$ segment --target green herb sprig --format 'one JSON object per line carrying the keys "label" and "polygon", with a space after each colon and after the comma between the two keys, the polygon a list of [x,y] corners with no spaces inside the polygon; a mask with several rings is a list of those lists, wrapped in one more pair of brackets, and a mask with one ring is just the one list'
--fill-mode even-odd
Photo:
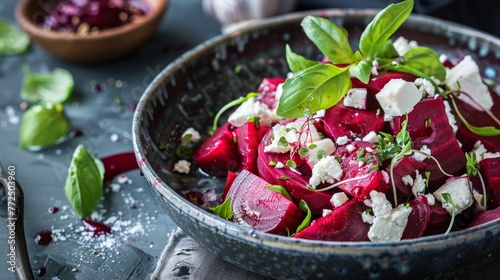
{"label": "green herb sprig", "polygon": [[286,46],[286,57],[290,68],[294,74],[292,78],[287,79],[283,86],[283,93],[280,98],[277,110],[277,115],[288,118],[296,118],[306,116],[323,109],[328,109],[340,101],[351,87],[350,76],[354,76],[364,83],[368,83],[372,71],[373,65],[378,63],[380,69],[385,69],[414,74],[432,81],[431,76],[443,80],[446,74],[444,66],[440,63],[437,53],[428,48],[419,47],[408,52],[402,56],[398,56],[390,38],[409,16],[413,8],[413,0],[407,0],[399,3],[390,5],[379,13],[370,23],[361,35],[358,51],[353,52],[350,45],[347,30],[327,19],[316,16],[308,16],[304,18],[301,24],[306,35],[332,64],[323,64],[309,60],[298,54],[293,53],[290,47]]}
{"label": "green herb sprig", "polygon": [[231,198],[227,198],[223,203],[215,207],[208,208],[220,217],[224,219],[228,220],[232,219],[234,214],[231,208]]}
{"label": "green herb sprig", "polygon": [[21,54],[27,51],[30,44],[29,38],[23,31],[13,24],[3,19],[0,19],[0,55],[12,55]]}

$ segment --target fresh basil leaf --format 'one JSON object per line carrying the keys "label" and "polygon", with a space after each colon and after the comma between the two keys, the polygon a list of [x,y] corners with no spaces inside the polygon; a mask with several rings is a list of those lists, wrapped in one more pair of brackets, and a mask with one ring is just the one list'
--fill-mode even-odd
{"label": "fresh basil leaf", "polygon": [[339,68],[330,64],[319,64],[296,73],[292,78],[287,79],[283,86],[283,92],[280,98],[277,110],[277,115],[288,118],[292,118],[303,117],[307,108],[312,113],[324,109],[328,109],[340,101],[351,87],[351,83],[348,68]]}
{"label": "fresh basil leaf", "polygon": [[359,48],[365,58],[373,59],[377,53],[395,32],[404,22],[410,14],[413,8],[413,0],[407,0],[399,3],[390,5],[379,13],[376,16],[365,29],[361,35]]}
{"label": "fresh basil leaf", "polygon": [[75,150],[71,161],[66,180],[65,187],[66,196],[78,216],[82,218],[89,216],[97,207],[101,199],[102,194],[103,182],[102,161],[99,165],[100,160],[93,157],[83,145],[79,145]]}
{"label": "fresh basil leaf", "polygon": [[312,213],[307,203],[303,200],[302,199],[299,203],[299,208],[303,211],[307,213],[306,216],[302,222],[298,227],[296,231],[296,233],[300,232],[301,231],[310,225],[311,221]]}
{"label": "fresh basil leaf", "polygon": [[329,20],[318,16],[307,16],[302,20],[301,25],[308,38],[315,44],[328,59],[328,60],[334,64],[349,64],[355,62],[356,60],[350,45],[348,38],[348,34],[346,30]]}
{"label": "fresh basil leaf", "polygon": [[27,101],[37,103],[41,102],[52,103],[64,103],[70,96],[74,87],[74,82],[72,74],[66,70],[58,68],[54,69],[52,72],[44,73],[31,73],[28,66],[25,66],[25,75],[21,91],[21,97]]}
{"label": "fresh basil leaf", "polygon": [[220,217],[224,219],[232,219],[232,218],[234,214],[231,208],[231,198],[229,197],[221,204],[215,207],[208,208]]}
{"label": "fresh basil leaf", "polygon": [[270,185],[266,186],[266,188],[272,191],[278,192],[279,193],[283,195],[289,200],[291,201],[292,200],[290,195],[286,189],[283,186],[279,185]]}
{"label": "fresh basil leaf", "polygon": [[444,81],[446,77],[446,70],[443,64],[439,61],[439,57],[437,53],[429,48],[420,46],[412,49],[406,52],[403,56],[403,60],[402,64],[409,68],[415,69],[419,71],[428,77],[434,77],[441,81]]}
{"label": "fresh basil leaf", "polygon": [[28,37],[21,29],[5,20],[0,19],[0,55],[12,55],[24,53],[28,49],[30,42]]}
{"label": "fresh basil leaf", "polygon": [[36,105],[27,110],[24,114],[20,126],[20,135],[19,146],[22,148],[37,149],[47,147],[55,144],[68,134],[69,125],[63,111],[63,105],[59,104],[53,104],[49,103],[42,105]]}
{"label": "fresh basil leaf", "polygon": [[400,55],[394,47],[392,40],[391,41],[390,39],[386,41],[377,52],[376,55],[377,61],[382,58],[388,59],[392,58],[397,57]]}
{"label": "fresh basil leaf", "polygon": [[286,58],[288,65],[292,72],[293,73],[295,73],[308,68],[315,65],[319,64],[319,62],[307,59],[302,56],[297,54],[292,51],[288,44],[286,46]]}
{"label": "fresh basil leaf", "polygon": [[351,65],[349,70],[351,75],[357,78],[362,82],[367,85],[370,79],[371,73],[373,66],[372,62],[366,60],[362,60],[358,63],[355,63]]}

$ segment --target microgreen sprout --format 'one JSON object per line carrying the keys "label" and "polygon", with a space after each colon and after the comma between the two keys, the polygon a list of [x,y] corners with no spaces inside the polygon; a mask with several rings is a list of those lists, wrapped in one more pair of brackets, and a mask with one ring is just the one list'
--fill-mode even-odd
{"label": "microgreen sprout", "polygon": [[290,168],[295,169],[297,166],[295,162],[293,160],[289,159],[288,161],[287,159],[286,166],[288,166]]}
{"label": "microgreen sprout", "polygon": [[455,218],[455,214],[456,210],[455,205],[449,193],[443,193],[441,194],[444,200],[452,206],[452,211],[451,215],[452,217],[448,228],[444,234],[445,235],[446,235],[451,232],[451,230],[453,226]]}
{"label": "microgreen sprout", "polygon": [[372,175],[373,172],[371,172],[364,175],[352,178],[347,179],[345,180],[339,181],[331,185],[321,189],[315,189],[320,192],[329,190],[337,187],[344,184],[355,181],[361,180],[367,178]]}
{"label": "microgreen sprout", "polygon": [[297,228],[296,233],[300,232],[301,231],[310,225],[312,214],[311,210],[308,205],[304,200],[301,200],[299,203],[299,207],[303,212],[307,213],[306,216],[302,222]]}
{"label": "microgreen sprout", "polygon": [[278,192],[279,193],[283,195],[289,200],[291,201],[292,200],[290,195],[286,189],[283,186],[279,185],[275,185],[269,184],[271,185],[267,185],[266,188],[272,191]]}
{"label": "microgreen sprout", "polygon": [[487,198],[486,187],[481,172],[479,171],[480,167],[479,163],[477,161],[476,154],[475,152],[471,152],[469,153],[465,153],[466,161],[467,161],[466,166],[466,173],[471,177],[476,176],[476,174],[479,178],[481,182],[483,194],[483,208],[486,212],[487,208]]}

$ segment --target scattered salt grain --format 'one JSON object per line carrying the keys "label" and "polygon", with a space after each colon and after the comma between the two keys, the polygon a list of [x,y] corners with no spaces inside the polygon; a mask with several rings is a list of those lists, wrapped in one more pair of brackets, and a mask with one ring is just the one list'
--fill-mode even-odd
{"label": "scattered salt grain", "polygon": [[116,183],[111,183],[108,185],[110,189],[114,192],[119,192],[121,189],[121,185]]}
{"label": "scattered salt grain", "polygon": [[112,135],[111,133],[110,140],[112,142],[117,142],[119,139],[119,135],[115,133],[113,133]]}

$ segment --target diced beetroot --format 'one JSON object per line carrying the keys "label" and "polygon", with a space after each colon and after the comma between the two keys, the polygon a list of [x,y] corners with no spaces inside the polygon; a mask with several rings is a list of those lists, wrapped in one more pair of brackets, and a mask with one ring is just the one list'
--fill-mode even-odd
{"label": "diced beetroot", "polygon": [[261,93],[261,94],[258,100],[262,103],[266,104],[271,110],[276,108],[279,100],[276,97],[276,92],[278,85],[283,83],[285,82],[285,78],[281,77],[270,77],[268,78],[264,78],[258,88],[258,92]]}
{"label": "diced beetroot", "polygon": [[385,125],[383,117],[383,114],[376,115],[376,111],[361,110],[345,107],[341,101],[334,106],[326,110],[324,118],[324,130],[326,136],[335,139],[342,136],[346,136],[351,139],[359,138],[363,137],[372,131],[379,131],[383,129]]}
{"label": "diced beetroot", "polygon": [[235,136],[231,124],[227,123],[217,129],[214,134],[208,137],[195,151],[193,155],[193,158],[198,165],[206,172],[212,175],[219,176],[225,176],[228,171],[234,171],[238,169],[241,161],[236,144],[234,140]]}
{"label": "diced beetroot", "polygon": [[499,157],[495,158],[491,158],[483,159],[480,163],[480,171],[485,182],[487,190],[487,194],[491,194],[494,207],[500,206],[500,158]]}
{"label": "diced beetroot", "polygon": [[310,226],[304,229],[295,235],[294,238],[298,238],[315,240],[336,241],[368,241],[368,233],[370,225],[362,221],[361,213],[365,211],[367,207],[364,203],[351,198],[351,200],[336,208],[329,214],[313,221]]}
{"label": "diced beetroot", "polygon": [[411,213],[410,213],[406,227],[403,233],[402,239],[409,239],[416,238],[424,236],[424,234],[428,226],[430,220],[431,214],[430,206],[429,206],[427,198],[425,195],[419,195],[413,200],[408,203],[412,209]]}
{"label": "diced beetroot", "polygon": [[[466,151],[472,150],[474,144],[478,140],[480,140],[487,150],[491,152],[500,152],[500,135],[492,136],[478,136],[467,129],[458,116],[455,117],[457,122],[458,130],[456,136],[463,145],[463,149]],[[498,128],[498,124],[491,119],[485,112],[478,111],[458,98],[455,98],[459,110],[463,117],[471,124],[478,127],[491,126]],[[490,93],[494,102],[493,108],[492,106],[491,111],[497,118],[500,118],[500,98],[497,93],[490,88]],[[456,116],[456,112],[452,105],[452,111]]]}
{"label": "diced beetroot", "polygon": [[233,221],[243,226],[270,233],[281,234],[285,234],[287,231],[294,232],[304,217],[304,213],[291,201],[282,194],[268,189],[269,183],[257,176],[243,169],[235,179],[227,194],[227,198],[231,198],[231,206],[233,213]]}
{"label": "diced beetroot", "polygon": [[373,147],[374,144],[368,142],[358,141],[353,143],[355,149],[345,158],[345,149],[339,149],[334,152],[332,156],[337,156],[342,159],[341,166],[343,170],[343,174],[340,180],[341,181],[371,174],[361,179],[343,184],[341,184],[338,188],[359,200],[363,200],[368,198],[370,192],[373,190],[384,193],[387,193],[388,187],[380,171],[376,166],[378,165],[378,158],[374,155],[372,153],[366,152],[361,157],[370,159],[370,161],[360,165],[360,161],[358,161],[358,152],[364,147]]}
{"label": "diced beetroot", "polygon": [[500,207],[494,209],[480,212],[477,213],[474,219],[467,227],[468,228],[476,226],[492,221],[499,219],[500,219]]}
{"label": "diced beetroot", "polygon": [[231,171],[228,171],[227,176],[225,187],[222,194],[221,198],[223,202],[225,200],[228,192],[235,179],[238,174]]}
{"label": "diced beetroot", "polygon": [[406,81],[413,82],[417,77],[410,74],[394,72],[381,71],[378,76],[371,78],[368,84],[362,83],[359,79],[355,78],[351,78],[352,88],[366,88],[368,93],[367,98],[367,110],[375,110],[380,107],[378,102],[375,97],[375,96],[390,80],[395,79],[402,79]]}
{"label": "diced beetroot", "polygon": [[433,235],[445,233],[451,221],[451,215],[447,210],[443,208],[441,202],[437,201],[432,205],[430,207],[430,219],[426,230],[424,235]]}
{"label": "diced beetroot", "polygon": [[[414,171],[418,170],[419,174],[423,174],[423,170],[427,167],[427,164],[416,160],[413,158],[408,156],[404,156],[403,158],[396,162],[393,169],[393,173],[394,183],[396,187],[398,195],[404,196],[408,196],[412,195],[412,186],[404,183],[402,178],[407,175],[410,175],[414,180],[415,178],[416,172]],[[386,167],[386,171],[390,175],[390,167]]]}
{"label": "diced beetroot", "polygon": [[249,171],[257,175],[258,175],[257,161],[258,149],[259,144],[262,138],[270,129],[268,126],[261,125],[257,122],[249,121],[244,126],[240,127],[235,130],[236,137],[239,154],[241,158],[241,168]]}
{"label": "diced beetroot", "polygon": [[[442,97],[426,99],[418,103],[408,115],[408,119],[407,130],[412,138],[413,144],[412,148],[418,150],[425,145],[431,150],[431,155],[437,159],[443,169],[450,174],[460,174],[464,172],[466,161],[465,156],[461,149],[449,124]],[[426,171],[430,172],[429,187],[431,192],[441,186],[447,178],[440,170],[437,164],[434,160],[428,158],[423,161],[427,166]],[[393,119],[390,123],[391,129],[395,135],[400,132],[402,123],[406,118],[406,116],[400,116]]]}
{"label": "diced beetroot", "polygon": [[[288,191],[294,202],[298,204],[303,199],[309,206],[313,214],[321,214],[324,209],[332,209],[330,202],[332,192],[320,192],[306,188],[309,183],[310,170],[301,174],[287,167],[279,168],[273,167],[268,164],[271,162],[279,162],[285,164],[290,158],[290,153],[265,153],[263,148],[271,142],[272,130],[263,137],[258,150],[258,154],[257,163],[259,174],[262,178],[272,184],[281,185]],[[308,164],[302,164],[303,168],[308,168]]]}

